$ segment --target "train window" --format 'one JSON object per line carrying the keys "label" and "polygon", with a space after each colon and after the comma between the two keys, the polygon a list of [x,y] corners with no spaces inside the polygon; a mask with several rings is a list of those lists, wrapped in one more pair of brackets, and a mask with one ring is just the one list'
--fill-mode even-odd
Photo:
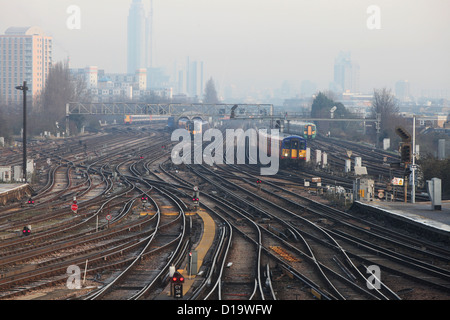
{"label": "train window", "polygon": [[295,150],[298,150],[299,145],[299,141],[297,140],[293,140],[292,142],[292,146],[291,148]]}
{"label": "train window", "polygon": [[291,147],[291,140],[284,140],[284,149],[290,149]]}
{"label": "train window", "polygon": [[305,141],[301,141],[300,144],[300,150],[306,150],[306,142]]}

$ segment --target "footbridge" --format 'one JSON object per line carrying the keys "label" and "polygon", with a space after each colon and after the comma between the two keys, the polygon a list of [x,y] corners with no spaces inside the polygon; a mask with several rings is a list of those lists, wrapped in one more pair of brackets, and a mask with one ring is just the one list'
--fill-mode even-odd
{"label": "footbridge", "polygon": [[[254,118],[273,115],[273,104],[203,104],[199,103],[185,104],[181,103],[175,104],[165,104],[131,103],[124,102],[122,103],[90,103],[75,102],[66,104],[66,121],[67,123],[72,115],[102,115],[106,116],[117,115],[150,115],[155,116],[155,120],[159,117],[170,117],[179,118],[188,115],[191,117],[212,118],[213,120],[228,119],[233,116]],[[70,127],[67,125],[66,128]]]}

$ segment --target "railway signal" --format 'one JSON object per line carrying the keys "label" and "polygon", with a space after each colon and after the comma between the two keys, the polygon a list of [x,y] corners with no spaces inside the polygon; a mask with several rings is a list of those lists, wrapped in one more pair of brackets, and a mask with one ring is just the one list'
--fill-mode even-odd
{"label": "railway signal", "polygon": [[30,205],[34,205],[35,201],[31,198],[28,200],[28,204]]}
{"label": "railway signal", "polygon": [[192,201],[193,201],[194,206],[196,206],[196,208],[199,204],[199,199],[198,194],[194,194]]}
{"label": "railway signal", "polygon": [[411,163],[412,155],[412,147],[411,143],[403,143],[401,146],[400,150],[401,156],[401,162],[405,163]]}
{"label": "railway signal", "polygon": [[27,226],[25,226],[22,231],[22,235],[24,236],[28,236],[31,235],[31,228]]}
{"label": "railway signal", "polygon": [[171,279],[173,286],[173,290],[174,298],[180,299],[183,298],[183,284],[185,280],[183,276],[178,272],[175,272]]}
{"label": "railway signal", "polygon": [[142,195],[141,200],[143,203],[147,203],[148,199],[149,198],[145,195]]}
{"label": "railway signal", "polygon": [[195,186],[194,189],[193,200],[192,198],[194,206],[194,207],[198,207],[199,205],[199,190],[197,186]]}
{"label": "railway signal", "polygon": [[78,207],[76,198],[74,196],[74,198],[73,202],[71,206],[71,210],[75,213],[77,213]]}
{"label": "railway signal", "polygon": [[172,277],[172,282],[175,283],[184,283],[185,279],[184,278],[179,272],[175,272],[173,276]]}
{"label": "railway signal", "polygon": [[402,139],[403,142],[410,142],[411,140],[411,135],[402,127],[397,127],[395,131],[396,131],[397,135],[399,135]]}

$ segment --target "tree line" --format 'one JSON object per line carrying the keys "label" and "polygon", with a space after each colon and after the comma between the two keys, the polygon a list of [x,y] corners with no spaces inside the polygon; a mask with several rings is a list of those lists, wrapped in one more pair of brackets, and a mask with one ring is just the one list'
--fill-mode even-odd
{"label": "tree line", "polygon": [[[65,125],[66,107],[66,103],[72,101],[82,101],[86,99],[85,92],[86,85],[84,80],[72,77],[68,66],[68,62],[60,62],[53,65],[49,72],[45,87],[39,95],[31,98],[29,92],[27,99],[27,135],[39,135],[45,131],[55,134],[55,132],[61,124],[61,128]],[[22,104],[6,104],[4,103],[0,105],[0,120],[2,124],[0,127],[0,136],[5,136],[9,141],[13,135],[20,135],[22,129],[23,117],[23,109]]]}
{"label": "tree line", "polygon": [[[391,149],[395,150],[400,144],[402,140],[395,132],[396,128],[400,126],[412,134],[413,126],[411,119],[404,118],[400,113],[395,97],[389,89],[383,88],[381,89],[375,89],[370,110],[369,118],[374,119],[380,119],[379,129],[374,125],[363,130],[360,122],[345,122],[317,121],[318,132],[325,135],[329,132],[332,136],[353,141],[361,141],[370,143],[381,147],[384,139],[389,137],[390,141]],[[435,177],[442,179],[442,185],[443,197],[450,198],[450,159],[438,160],[435,155],[435,150],[437,150],[437,140],[442,139],[450,140],[444,134],[422,134],[416,130],[416,145],[420,145],[420,157],[417,162],[420,166],[425,180],[429,180]],[[319,92],[313,101],[311,108],[311,117],[316,118],[331,118],[330,110],[335,107],[334,118],[355,118],[342,103],[334,101],[332,93],[324,92]]]}

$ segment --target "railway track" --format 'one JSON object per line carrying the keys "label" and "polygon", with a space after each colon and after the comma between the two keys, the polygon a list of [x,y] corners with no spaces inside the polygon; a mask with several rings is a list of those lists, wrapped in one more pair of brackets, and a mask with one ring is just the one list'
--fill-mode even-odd
{"label": "railway track", "polygon": [[[95,166],[101,159],[86,165],[74,165],[71,161],[60,156],[60,160],[69,163],[65,177],[67,178],[64,182],[56,173],[58,169],[49,171],[49,181],[42,189],[40,204],[30,209],[28,215],[23,215],[17,219],[18,223],[48,223],[40,228],[33,228],[33,235],[25,238],[15,238],[2,242],[1,252],[3,253],[1,288],[11,291],[4,298],[27,292],[43,285],[38,279],[57,273],[64,275],[55,280],[43,281],[48,286],[68,278],[64,269],[71,265],[82,265],[85,260],[90,260],[90,265],[94,267],[96,263],[114,256],[118,254],[122,255],[136,246],[138,241],[146,233],[129,234],[151,225],[147,219],[132,223],[124,222],[131,211],[137,198],[141,195],[142,190],[137,190],[134,184],[126,181],[112,192],[114,187],[113,174],[105,170],[106,166],[102,164],[97,170]],[[67,209],[60,209],[58,213],[53,212],[39,216],[39,220],[28,216],[35,214],[49,202],[54,205],[57,198],[71,196],[73,191],[69,182],[71,176],[70,169],[75,167],[86,172],[86,180],[84,184],[88,184],[87,190],[77,193],[81,211],[85,209],[86,214],[72,217],[61,222],[54,222],[58,215],[67,215]],[[105,214],[103,209],[107,209],[110,213],[117,210],[117,214],[112,213],[114,217],[110,227],[118,226],[116,230],[105,230],[107,223],[98,223],[98,219],[104,221]],[[101,181],[95,186],[101,189],[96,195],[89,195],[89,190],[93,185],[91,175],[102,176]],[[19,289],[12,288],[24,283],[30,283],[28,288],[19,287]],[[15,226],[11,223],[4,226],[5,230],[11,229]],[[10,210],[3,218],[7,220],[12,216]],[[58,184],[63,185],[60,189],[53,187]],[[7,208],[13,211],[18,205]],[[53,255],[58,255],[58,258],[46,258]],[[46,200],[44,194],[51,195]],[[64,170],[64,165],[60,165],[60,169]],[[44,262],[35,262],[38,258]],[[50,228],[48,222],[53,221]],[[104,250],[111,247],[115,249]],[[123,141],[117,143],[123,145]],[[86,211],[91,208],[90,212]]]}
{"label": "railway track", "polygon": [[[424,293],[446,299],[450,294],[450,252],[436,244],[391,231],[328,205],[319,197],[308,194],[303,185],[302,172],[289,171],[270,177],[260,177],[258,168],[228,164],[211,167],[200,165],[173,165],[168,157],[169,136],[157,131],[126,131],[111,137],[108,133],[71,142],[67,146],[51,147],[44,160],[51,157],[52,166],[43,165],[42,180],[34,197],[37,203],[32,207],[23,208],[21,203],[6,206],[0,213],[0,231],[11,236],[0,243],[0,299],[10,299],[51,286],[65,292],[60,298],[92,300],[165,300],[170,289],[169,268],[183,269],[188,263],[188,253],[198,246],[206,227],[200,216],[200,211],[213,220],[214,236],[209,249],[204,256],[198,273],[189,283],[184,299],[197,300],[314,300],[382,300],[420,298]],[[67,290],[68,268],[78,266],[87,281],[78,291]],[[201,190],[200,209],[194,210],[191,202],[194,185]],[[17,230],[25,224],[33,224],[33,232],[31,237],[18,237]],[[81,214],[68,213],[68,204],[76,195]],[[374,280],[374,274],[367,272],[377,265],[381,271],[381,277]]]}
{"label": "railway track", "polygon": [[[378,298],[387,299],[398,299],[400,298],[394,291],[384,284],[382,283],[381,291],[376,294],[380,297]],[[249,190],[249,186],[253,183],[247,181],[247,185],[242,188],[242,192],[247,192],[247,195],[234,196],[234,201],[245,202],[245,199],[249,197],[254,196],[258,191],[255,185],[253,190]],[[212,183],[216,189],[220,187],[217,185],[223,185],[230,184],[230,171],[228,166],[220,175],[218,175],[211,171],[210,174],[213,173],[217,179],[222,179],[222,183],[216,184]],[[353,266],[353,272],[360,275],[362,281],[362,285],[360,285],[360,288],[368,283],[368,276],[364,276],[357,266]],[[342,248],[341,246],[337,244],[337,238],[340,242],[343,239],[337,236],[333,232],[333,240],[329,240],[335,243],[334,245],[341,253],[345,254],[347,250]],[[340,261],[334,254],[333,259],[336,265],[337,263],[340,269],[343,269],[345,276],[352,278],[355,278],[355,276],[349,276],[350,272],[347,270],[345,270],[346,266],[343,266],[342,262],[337,262],[335,261]],[[254,219],[272,219],[267,217],[267,212],[263,212],[263,211],[259,209],[260,213],[258,217],[253,214]],[[309,237],[314,238],[319,242],[324,240],[319,238],[318,237],[307,232],[303,233]],[[222,189],[225,193],[221,195],[221,198],[226,198],[228,194],[228,196],[232,196],[233,192],[227,191]],[[398,242],[396,243],[401,247],[403,246],[411,240],[403,238],[403,244]],[[426,275],[422,274],[422,279],[420,275],[415,278],[415,281],[421,282]],[[411,271],[407,271],[402,275],[407,278],[411,276]],[[437,285],[436,283],[428,282],[428,286],[436,287]],[[443,286],[440,288],[446,292],[448,290],[448,286]],[[321,219],[323,222],[324,218],[323,215],[319,215],[316,219]],[[347,256],[344,261],[351,261],[350,257]],[[325,233],[331,234],[331,230],[325,230]],[[253,174],[249,176],[251,176],[253,181],[255,175]],[[225,176],[227,178],[223,180],[220,176]],[[366,229],[371,227],[363,227],[362,229],[366,231]],[[355,246],[361,246],[362,242],[360,242]],[[428,270],[421,270],[427,274]],[[446,263],[445,253],[444,256],[444,263]],[[265,200],[260,198],[259,201],[262,202]],[[380,250],[379,248],[373,249],[375,251]],[[393,241],[388,245],[392,246]],[[447,281],[446,276],[444,276],[445,281]],[[352,258],[355,258],[355,255],[353,254]],[[236,189],[236,185],[232,188]],[[209,190],[211,188],[205,187]],[[442,268],[438,273],[443,270]],[[274,196],[278,198],[278,195]],[[283,209],[282,207],[277,209]],[[421,259],[425,259],[422,256]],[[392,267],[391,270],[395,270]],[[287,225],[291,228],[292,226]],[[327,245],[330,246],[330,243]],[[342,295],[339,296],[342,298]],[[350,265],[353,263],[349,263]],[[404,263],[404,261],[401,262]],[[386,268],[389,269],[389,267]]]}

